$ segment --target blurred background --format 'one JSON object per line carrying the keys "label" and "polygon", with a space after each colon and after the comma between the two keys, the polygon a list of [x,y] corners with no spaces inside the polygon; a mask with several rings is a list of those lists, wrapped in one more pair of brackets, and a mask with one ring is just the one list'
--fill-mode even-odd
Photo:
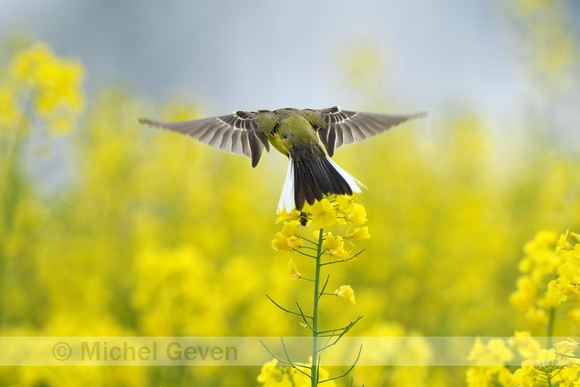
{"label": "blurred background", "polygon": [[[282,225],[275,225],[275,211],[288,163],[281,154],[266,154],[255,170],[247,158],[221,153],[183,137],[138,126],[136,117],[182,120],[254,109],[341,107],[347,109],[399,114],[427,110],[430,117],[397,128],[373,140],[339,149],[334,160],[370,188],[356,199],[366,207],[372,239],[359,244],[367,250],[357,261],[332,269],[332,286],[348,283],[356,290],[357,306],[329,299],[323,307],[327,321],[349,322],[356,314],[365,316],[352,331],[353,336],[512,336],[517,329],[545,336],[545,326],[513,307],[508,300],[516,288],[523,245],[541,230],[580,231],[580,3],[576,1],[519,0],[511,2],[429,1],[386,2],[382,1],[196,2],[192,1],[0,1],[0,275],[0,331],[3,336],[275,336],[307,334],[297,321],[276,309],[265,297],[266,293],[287,306],[309,292],[307,283],[288,281],[287,254],[271,250],[271,241]],[[82,385],[258,385],[259,367],[233,368],[49,368],[0,368],[1,384],[25,386]],[[354,385],[456,385],[464,383],[464,368],[362,367],[354,372]],[[561,313],[555,330],[563,336],[578,334],[577,324]]]}

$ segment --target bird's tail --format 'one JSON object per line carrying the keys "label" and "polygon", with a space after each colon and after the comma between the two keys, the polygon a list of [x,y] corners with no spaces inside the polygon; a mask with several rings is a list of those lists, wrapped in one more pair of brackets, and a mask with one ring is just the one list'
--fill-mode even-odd
{"label": "bird's tail", "polygon": [[360,186],[365,187],[362,183],[353,177],[336,164],[327,156],[319,158],[304,158],[297,160],[290,159],[288,170],[285,182],[278,206],[278,212],[283,211],[290,212],[295,206],[298,211],[302,210],[304,203],[313,204],[315,200],[321,200],[324,195],[336,194],[341,195],[350,195],[361,192]]}

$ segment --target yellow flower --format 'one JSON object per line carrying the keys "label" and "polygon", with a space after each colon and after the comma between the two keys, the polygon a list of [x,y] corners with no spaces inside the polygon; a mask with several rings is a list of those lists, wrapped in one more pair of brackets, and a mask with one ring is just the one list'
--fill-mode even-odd
{"label": "yellow flower", "polygon": [[532,337],[529,331],[516,331],[513,338],[511,338],[508,342],[513,349],[522,357],[526,359],[529,358],[536,357],[541,347],[540,343]]}
{"label": "yellow flower", "polygon": [[503,367],[499,368],[498,377],[498,381],[501,386],[507,386],[511,387],[512,386],[517,385],[518,381],[515,377],[507,368]]}
{"label": "yellow flower", "polygon": [[[311,369],[307,368],[301,367],[302,371],[304,371],[307,375],[300,372],[294,370],[294,373],[292,378],[293,386],[296,387],[311,387],[311,380],[309,376]],[[319,380],[324,380],[329,379],[330,373],[325,369],[319,366]],[[336,383],[332,380],[320,385],[330,387],[336,387]],[[308,367],[312,366],[312,361],[310,357],[308,363],[297,363],[300,365]]]}
{"label": "yellow flower", "polygon": [[531,308],[527,313],[527,317],[532,323],[538,327],[543,327],[547,325],[548,323],[548,316],[545,310],[536,308]]}
{"label": "yellow flower", "polygon": [[565,252],[572,250],[574,248],[571,243],[567,240],[569,234],[569,230],[567,230],[566,233],[561,235],[558,240],[556,247],[556,253]]}
{"label": "yellow flower", "polygon": [[574,353],[578,348],[578,342],[570,338],[568,338],[565,340],[554,344],[554,345],[556,353],[566,355],[570,355]]}
{"label": "yellow flower", "polygon": [[532,306],[533,302],[533,298],[526,293],[522,291],[516,291],[510,295],[509,301],[512,306],[521,311],[526,311]]}
{"label": "yellow flower", "polygon": [[[311,381],[309,377],[290,366],[279,366],[278,361],[274,359],[263,366],[260,374],[257,379],[264,387],[308,387],[311,385]],[[320,380],[324,380],[329,378],[329,372],[320,366],[319,371]],[[326,386],[331,387],[336,387],[335,381],[330,381],[323,384]],[[303,367],[299,368],[309,375],[310,369]],[[304,364],[298,363],[299,366],[310,366],[311,362],[308,364]]]}
{"label": "yellow flower", "polygon": [[27,49],[18,53],[11,62],[10,67],[10,74],[13,79],[30,84],[34,84],[39,82],[38,69],[39,64],[49,62],[53,60],[53,55],[45,44],[37,44]]}
{"label": "yellow flower", "polygon": [[512,360],[513,356],[513,352],[508,348],[503,340],[499,339],[491,339],[487,345],[483,344],[480,338],[478,336],[467,360],[473,361],[476,365],[485,366],[500,366],[505,364]]}
{"label": "yellow flower", "polygon": [[336,198],[336,203],[339,207],[340,208],[346,208],[350,206],[350,205],[353,201],[354,200],[352,196],[346,195],[337,195]]}
{"label": "yellow flower", "polygon": [[510,296],[510,303],[516,308],[522,311],[527,311],[533,306],[535,298],[536,298],[539,292],[539,287],[538,283],[528,276],[521,276],[517,281],[517,288],[519,289]]}
{"label": "yellow flower", "polygon": [[302,234],[297,228],[295,223],[291,222],[285,222],[282,230],[276,234],[274,239],[272,243],[272,247],[277,251],[281,250],[291,252],[298,249],[302,247],[303,241]]}
{"label": "yellow flower", "polygon": [[559,297],[548,292],[546,292],[543,297],[539,299],[536,303],[540,308],[547,309],[553,308],[558,306],[560,302],[560,298]]}
{"label": "yellow flower", "polygon": [[[340,195],[336,197],[336,208],[337,216],[343,218],[345,218],[348,213],[350,212],[352,204],[355,200],[350,196]],[[340,218],[339,220],[343,225],[345,221],[340,221]]]}
{"label": "yellow flower", "polygon": [[295,250],[299,249],[302,245],[303,239],[295,236],[292,236],[288,238],[288,242],[291,247]]}
{"label": "yellow flower", "polygon": [[366,211],[363,205],[357,203],[353,203],[351,211],[347,215],[345,219],[346,223],[351,225],[356,224],[362,225],[366,223],[367,221],[366,215]]}
{"label": "yellow flower", "polygon": [[61,105],[65,105],[75,110],[79,110],[82,104],[82,100],[78,88],[83,77],[83,71],[80,63],[63,61],[56,58],[51,58],[53,59],[39,64],[37,75],[41,81],[39,83],[41,92],[37,101],[37,105],[40,112],[44,114],[50,114]]}
{"label": "yellow flower", "polygon": [[467,387],[486,387],[492,384],[492,374],[493,373],[489,372],[489,367],[474,366],[467,368],[466,375]]}
{"label": "yellow flower", "polygon": [[567,262],[564,264],[568,269],[566,273],[567,277],[566,279],[572,282],[576,283],[580,282],[580,251],[578,251],[578,244],[575,249],[570,251],[566,254],[566,258]]}
{"label": "yellow flower", "polygon": [[368,226],[366,226],[361,228],[357,228],[351,233],[346,235],[345,239],[348,239],[353,238],[358,240],[369,239],[371,236],[368,230]]}
{"label": "yellow flower", "polygon": [[487,349],[487,348],[482,342],[480,337],[477,337],[468,357],[468,360],[473,361],[478,359],[486,353]]}
{"label": "yellow flower", "polygon": [[291,380],[293,376],[296,371],[292,367],[288,366],[278,366],[278,361],[275,359],[263,365],[260,373],[257,378],[258,382],[262,383],[266,387],[291,387],[294,385]]}
{"label": "yellow flower", "polygon": [[331,232],[325,233],[324,241],[322,245],[324,250],[332,255],[331,259],[349,261],[351,257],[352,250],[347,251],[344,249],[344,245],[343,238],[339,236],[334,237]]}
{"label": "yellow flower", "polygon": [[519,386],[524,387],[531,387],[537,385],[536,381],[537,371],[535,367],[532,364],[530,360],[527,360],[522,363],[522,367],[515,371],[514,376],[519,383]]}
{"label": "yellow flower", "polygon": [[284,236],[282,233],[278,232],[275,236],[274,240],[272,242],[272,246],[274,250],[278,251],[283,250],[281,251],[293,252],[294,250],[292,246],[289,243],[288,237]]}
{"label": "yellow flower", "polygon": [[552,249],[553,244],[557,242],[558,238],[558,234],[553,231],[544,230],[537,233],[532,241],[528,242],[524,245],[524,251],[527,255],[535,253],[540,252],[547,248]]}
{"label": "yellow flower", "polygon": [[289,278],[292,280],[299,280],[303,277],[302,276],[298,270],[296,265],[292,258],[290,259],[288,263],[289,268],[291,269],[291,273],[293,277],[294,278]]}
{"label": "yellow flower", "polygon": [[336,295],[340,298],[353,304],[354,306],[355,302],[355,298],[354,291],[350,286],[351,285],[341,285],[335,292]]}
{"label": "yellow flower", "polygon": [[[319,229],[314,231],[313,230],[312,234],[314,238],[315,241],[319,241],[318,240],[320,236],[320,231]],[[332,233],[330,232],[324,232],[323,234],[323,238],[327,237],[325,236],[328,235],[332,235]]]}
{"label": "yellow flower", "polygon": [[572,284],[566,281],[562,278],[557,278],[556,280],[552,280],[548,285],[548,293],[557,299],[559,303],[566,301],[570,296],[578,295],[578,291],[575,284]]}
{"label": "yellow flower", "polygon": [[43,44],[38,44],[17,54],[11,62],[9,71],[13,79],[31,90],[33,98],[33,105],[37,111],[47,122],[50,133],[62,133],[69,130],[75,118],[82,110],[84,103],[84,97],[81,86],[84,74],[82,65],[77,61],[62,60],[51,53],[49,49]]}
{"label": "yellow flower", "polygon": [[343,241],[341,236],[338,236],[334,237],[331,232],[329,232],[325,234],[324,240],[322,246],[325,251],[331,251],[339,248],[343,246]]}
{"label": "yellow flower", "polygon": [[533,361],[533,364],[537,367],[548,366],[555,365],[558,359],[557,360],[555,349],[541,349],[538,353],[537,359]]}
{"label": "yellow flower", "polygon": [[284,210],[280,211],[277,215],[279,216],[276,220],[276,224],[277,224],[283,221],[291,221],[300,222],[301,218],[301,212],[296,210],[296,208],[295,207],[292,211],[288,213]]}
{"label": "yellow flower", "polygon": [[334,225],[336,222],[336,215],[334,209],[332,205],[328,199],[322,199],[321,201],[317,201],[312,205],[310,210],[312,215],[312,220],[315,226],[320,229],[325,227]]}
{"label": "yellow flower", "polygon": [[4,87],[0,87],[0,126],[13,126],[17,124],[22,118],[22,112],[18,104],[17,98],[12,89],[4,85]]}
{"label": "yellow flower", "polygon": [[578,386],[578,382],[580,374],[580,366],[575,365],[573,366],[569,366],[560,368],[560,370],[556,376],[555,380],[559,380],[562,382],[561,386],[571,387],[574,386]]}
{"label": "yellow flower", "polygon": [[302,245],[303,241],[302,237],[302,233],[298,230],[295,223],[290,222],[286,222],[283,227],[282,232],[281,230],[282,235],[286,236],[290,245],[295,249],[299,249]]}
{"label": "yellow flower", "polygon": [[346,262],[353,260],[352,255],[352,250],[347,251],[345,250],[343,244],[336,249],[331,252],[332,256],[332,259],[337,260],[343,260]]}

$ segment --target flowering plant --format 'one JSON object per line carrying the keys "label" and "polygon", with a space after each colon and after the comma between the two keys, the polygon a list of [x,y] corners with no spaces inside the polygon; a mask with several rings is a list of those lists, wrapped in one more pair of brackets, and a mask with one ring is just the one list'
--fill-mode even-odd
{"label": "flowering plant", "polygon": [[[314,273],[313,278],[302,275],[294,259],[290,259],[288,263],[291,273],[290,280],[311,282],[313,286],[312,307],[312,314],[306,314],[300,304],[296,302],[297,310],[291,310],[280,305],[268,297],[279,309],[301,318],[300,324],[312,332],[312,346],[310,363],[306,365],[295,362],[286,351],[284,359],[267,349],[274,357],[276,362],[290,366],[289,370],[308,378],[312,387],[324,382],[329,382],[347,375],[354,367],[359,359],[361,348],[352,366],[344,374],[330,378],[320,367],[321,354],[334,345],[363,317],[359,316],[348,324],[339,328],[321,329],[319,325],[319,307],[322,296],[333,296],[355,305],[355,296],[353,288],[349,285],[341,285],[333,292],[327,292],[331,275],[327,275],[323,284],[321,271],[325,267],[339,263],[349,263],[356,259],[363,251],[354,252],[352,241],[371,238],[367,226],[362,226],[367,222],[366,211],[363,205],[355,202],[354,198],[347,196],[330,196],[305,207],[301,212],[294,210],[289,213],[280,212],[276,223],[284,222],[282,230],[275,235],[272,245],[275,250],[298,254],[314,261]],[[274,378],[277,382],[281,373],[273,373],[264,369],[258,380],[266,384]],[[338,225],[347,226],[347,230],[340,236],[324,229]],[[316,228],[311,240],[300,229],[307,229],[311,224]],[[318,342],[322,337],[325,341],[322,345]]]}

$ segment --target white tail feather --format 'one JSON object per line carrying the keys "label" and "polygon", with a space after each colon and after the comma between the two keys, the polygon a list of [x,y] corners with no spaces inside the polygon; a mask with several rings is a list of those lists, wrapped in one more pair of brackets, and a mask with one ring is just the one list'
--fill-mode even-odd
{"label": "white tail feather", "polygon": [[350,187],[352,191],[356,193],[360,193],[362,192],[360,186],[364,187],[366,189],[367,187],[362,183],[344,170],[335,163],[327,156],[327,159],[330,163],[341,175],[345,180]]}
{"label": "white tail feather", "polygon": [[294,200],[294,170],[293,161],[289,158],[289,164],[285,182],[283,188],[281,196],[278,205],[277,212],[285,211],[286,213],[290,213],[294,209],[295,205]]}

